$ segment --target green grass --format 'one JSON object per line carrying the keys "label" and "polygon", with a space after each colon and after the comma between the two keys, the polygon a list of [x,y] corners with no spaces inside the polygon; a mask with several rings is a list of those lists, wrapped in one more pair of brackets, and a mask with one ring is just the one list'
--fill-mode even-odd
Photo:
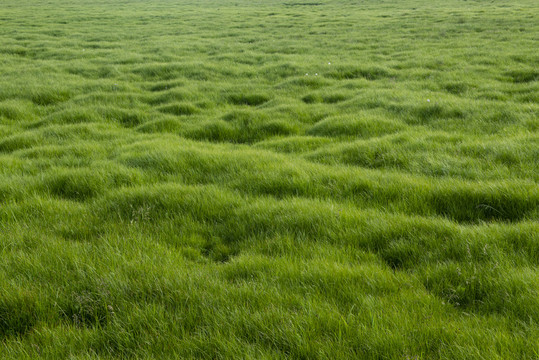
{"label": "green grass", "polygon": [[189,359],[539,359],[539,54],[539,6],[535,0],[499,1],[287,1],[205,0],[201,2],[162,0],[150,1],[4,0],[0,8],[0,359],[184,358]]}

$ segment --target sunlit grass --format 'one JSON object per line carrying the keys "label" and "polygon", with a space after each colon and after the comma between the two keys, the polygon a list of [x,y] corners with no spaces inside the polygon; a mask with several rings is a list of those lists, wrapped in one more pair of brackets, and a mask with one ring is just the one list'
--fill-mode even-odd
{"label": "sunlit grass", "polygon": [[533,0],[504,2],[407,0],[398,2],[286,1],[101,1],[55,0],[48,2],[4,0],[0,10],[0,357],[8,359],[60,358],[445,359],[539,359],[539,77],[538,66],[539,8]]}

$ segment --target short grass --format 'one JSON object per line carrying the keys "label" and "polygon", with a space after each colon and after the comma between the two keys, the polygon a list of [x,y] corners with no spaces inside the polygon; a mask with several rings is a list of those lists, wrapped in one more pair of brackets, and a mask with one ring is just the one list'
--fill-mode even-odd
{"label": "short grass", "polygon": [[184,358],[189,359],[539,359],[539,21],[539,3],[534,0],[407,0],[397,1],[201,0],[98,0],[1,0],[0,17],[0,359]]}

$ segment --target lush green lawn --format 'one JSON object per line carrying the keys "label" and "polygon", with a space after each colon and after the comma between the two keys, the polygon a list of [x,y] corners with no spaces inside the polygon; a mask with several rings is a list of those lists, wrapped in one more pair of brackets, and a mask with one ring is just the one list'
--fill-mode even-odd
{"label": "lush green lawn", "polygon": [[274,1],[207,0],[1,0],[0,11],[0,359],[118,358],[471,359],[539,359],[539,3],[535,0]]}

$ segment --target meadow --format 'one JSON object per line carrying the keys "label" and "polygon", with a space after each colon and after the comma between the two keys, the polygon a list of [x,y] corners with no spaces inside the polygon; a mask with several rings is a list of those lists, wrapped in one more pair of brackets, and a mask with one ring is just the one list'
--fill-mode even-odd
{"label": "meadow", "polygon": [[413,359],[539,359],[539,3],[535,0],[263,0],[1,0],[0,13],[0,358],[5,359]]}

